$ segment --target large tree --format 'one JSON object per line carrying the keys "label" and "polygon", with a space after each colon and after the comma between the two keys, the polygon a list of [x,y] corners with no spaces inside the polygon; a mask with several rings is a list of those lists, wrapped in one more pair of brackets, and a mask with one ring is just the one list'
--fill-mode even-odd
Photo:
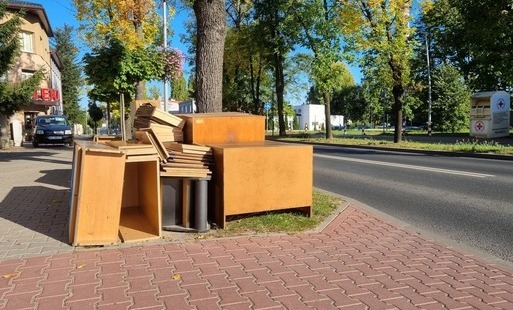
{"label": "large tree", "polygon": [[255,10],[254,15],[257,22],[257,30],[260,35],[264,47],[269,51],[269,63],[273,69],[274,77],[274,91],[276,98],[279,128],[279,135],[282,136],[286,135],[286,129],[284,117],[285,98],[286,70],[286,58],[292,49],[298,38],[300,28],[292,13],[295,8],[291,4],[288,0],[258,0],[253,2]]}
{"label": "large tree", "polygon": [[470,91],[462,76],[455,67],[450,64],[443,64],[433,72],[433,122],[437,130],[453,133],[469,127],[469,105]]}
{"label": "large tree", "polygon": [[[44,75],[44,71],[40,70],[31,77],[21,82],[10,83],[7,79],[0,81],[0,148],[8,146],[9,135],[8,118],[20,109],[31,102],[33,91],[38,87],[40,82]],[[4,20],[0,25],[0,77],[6,76],[8,71],[14,64],[20,52],[20,46],[19,35],[21,20],[20,14],[14,13],[7,16],[6,2],[0,0],[0,20]]]}
{"label": "large tree", "polygon": [[[86,40],[94,47],[103,47],[107,39],[114,39],[121,43],[129,50],[145,48],[155,42],[159,27],[158,16],[157,12],[154,10],[155,4],[154,0],[73,0],[77,10],[76,18],[82,22],[81,29],[84,31]],[[145,93],[145,76],[137,84],[137,90],[135,93],[135,99],[144,99]]]}
{"label": "large tree", "polygon": [[223,63],[224,47],[226,32],[226,19],[225,4],[224,0],[195,0],[193,4],[196,21],[197,32],[196,37],[197,42],[196,49],[196,104],[199,112],[222,112],[222,85]]}
{"label": "large tree", "polygon": [[295,8],[293,11],[295,16],[302,28],[302,37],[301,43],[313,52],[313,60],[311,64],[310,74],[316,85],[316,90],[321,93],[322,101],[325,105],[326,139],[332,139],[331,118],[331,101],[334,90],[346,87],[355,86],[352,77],[346,78],[349,72],[344,64],[340,63],[342,56],[339,29],[339,11],[334,9],[336,5],[335,1],[323,0],[314,0],[302,1],[294,0],[292,3]]}
{"label": "large tree", "polygon": [[[341,18],[343,25],[343,30],[350,48],[357,52],[361,52],[369,58],[380,58],[388,65],[388,73],[392,82],[391,92],[394,100],[395,124],[394,142],[400,142],[402,138],[402,130],[403,108],[405,87],[409,82],[410,61],[412,57],[413,40],[411,36],[412,32],[410,25],[412,0],[373,1],[367,0],[344,0],[340,6]],[[373,65],[372,62],[367,62],[362,65]]]}
{"label": "large tree", "polygon": [[70,122],[79,124],[83,117],[83,112],[80,108],[79,102],[80,98],[80,88],[82,87],[83,83],[81,76],[82,69],[77,60],[77,56],[79,51],[73,40],[75,32],[73,27],[65,24],[62,28],[58,28],[54,33],[53,46],[57,53],[63,65],[63,69],[61,73],[62,87],[62,97],[64,112]]}
{"label": "large tree", "polygon": [[510,54],[513,47],[513,40],[511,36],[511,29],[513,25],[513,3],[509,0],[435,0],[426,2],[423,12],[424,13],[421,26],[424,33],[429,38],[432,55],[436,64],[448,60],[462,72],[465,79],[474,91],[481,90],[510,89],[513,85],[513,61]]}
{"label": "large tree", "polygon": [[146,48],[141,47],[131,50],[127,49],[119,40],[113,39],[107,42],[103,47],[93,48],[92,53],[86,53],[83,59],[85,65],[84,70],[87,76],[88,83],[95,86],[89,93],[91,99],[96,101],[107,102],[118,101],[120,92],[125,94],[125,99],[129,101],[136,97],[138,81],[145,79],[161,79],[164,74],[164,62],[162,54],[152,47]]}
{"label": "large tree", "polygon": [[223,106],[224,110],[250,112],[254,114],[263,114],[264,110],[264,102],[271,100],[271,80],[269,74],[271,68],[269,58],[270,53],[256,23],[253,22],[252,14],[254,10],[251,2],[240,0],[232,0],[227,2],[227,12],[229,29],[227,35],[225,46],[225,52],[223,72]]}

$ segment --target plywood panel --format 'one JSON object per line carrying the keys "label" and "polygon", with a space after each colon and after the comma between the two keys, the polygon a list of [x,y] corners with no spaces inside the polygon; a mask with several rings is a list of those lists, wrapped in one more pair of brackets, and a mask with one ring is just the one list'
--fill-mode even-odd
{"label": "plywood panel", "polygon": [[183,138],[185,143],[207,144],[216,143],[235,143],[257,141],[263,141],[265,138],[265,120],[264,116],[254,115],[242,113],[225,112],[223,113],[207,113],[183,114],[178,115],[185,120],[185,125],[183,129]]}
{"label": "plywood panel", "polygon": [[80,185],[78,189],[76,214],[73,244],[78,245],[91,245],[115,243],[118,241],[118,230],[123,186],[125,159],[125,155],[120,153],[103,151],[99,151],[83,148],[83,153],[81,158],[80,173]]}
{"label": "plywood panel", "polygon": [[313,171],[313,151],[312,146],[280,143],[264,142],[232,145],[227,144],[221,145],[213,145],[215,162],[215,176],[213,180],[216,193],[220,197],[214,198],[218,224],[224,227],[224,220],[227,215],[241,214],[284,209],[302,207],[311,207],[312,203]]}
{"label": "plywood panel", "polygon": [[151,224],[153,229],[152,233],[157,236],[161,237],[161,210],[160,187],[159,164],[158,159],[153,161],[150,161],[139,164],[139,180],[140,184],[139,189],[139,197],[140,207],[143,211]]}
{"label": "plywood panel", "polygon": [[75,225],[76,219],[77,205],[78,199],[78,195],[80,184],[81,167],[82,155],[82,148],[79,144],[75,144],[73,153],[72,174],[72,179],[70,201],[70,213],[68,225],[69,243],[73,244],[74,240]]}

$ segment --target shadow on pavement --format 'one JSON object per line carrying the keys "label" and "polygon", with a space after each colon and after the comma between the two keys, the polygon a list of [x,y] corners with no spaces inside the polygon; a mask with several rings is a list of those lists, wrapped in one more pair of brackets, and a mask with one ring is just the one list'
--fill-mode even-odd
{"label": "shadow on pavement", "polygon": [[63,187],[70,188],[71,180],[71,168],[69,169],[60,169],[46,170],[42,170],[39,172],[45,175],[35,180],[35,182],[58,186]]}
{"label": "shadow on pavement", "polygon": [[[6,151],[0,152],[0,162],[8,162],[21,160],[38,161],[51,163],[62,164],[70,164],[70,160],[59,160],[54,156],[60,154],[57,152],[52,152],[52,149],[44,150],[37,150],[32,147],[22,147],[22,148]],[[62,152],[62,150],[71,152],[74,150],[71,148],[64,149],[63,147],[58,150]]]}
{"label": "shadow on pavement", "polygon": [[20,246],[24,243],[33,242],[36,237],[33,233],[27,232],[25,228],[27,228],[34,232],[42,234],[61,242],[68,243],[68,212],[69,190],[58,190],[40,186],[28,186],[26,187],[13,187],[10,191],[0,203],[0,217],[13,223],[2,223],[2,231],[7,228],[9,232],[4,232],[0,237],[0,244],[6,239],[16,239]]}

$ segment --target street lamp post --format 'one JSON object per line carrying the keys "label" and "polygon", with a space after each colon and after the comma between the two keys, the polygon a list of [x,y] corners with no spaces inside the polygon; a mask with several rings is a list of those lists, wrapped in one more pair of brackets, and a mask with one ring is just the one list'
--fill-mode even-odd
{"label": "street lamp post", "polygon": [[[163,36],[164,36],[163,41],[163,45],[164,53],[167,49],[167,5],[166,0],[163,0],[163,19],[164,23]],[[164,109],[167,113],[168,111],[168,78],[164,76]]]}
{"label": "street lamp post", "polygon": [[428,85],[428,123],[427,121],[428,129],[428,135],[431,136],[432,132],[432,120],[431,116],[432,112],[432,89],[431,84],[430,63],[429,47],[428,42],[428,36],[426,33],[425,39],[426,55],[427,61],[427,65]]}

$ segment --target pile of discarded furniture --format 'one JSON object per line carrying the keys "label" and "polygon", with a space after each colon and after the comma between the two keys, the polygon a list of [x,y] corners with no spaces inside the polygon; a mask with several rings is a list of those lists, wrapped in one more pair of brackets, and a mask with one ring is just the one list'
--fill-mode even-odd
{"label": "pile of discarded furniture", "polygon": [[208,231],[210,222],[223,229],[228,216],[278,210],[301,208],[307,215],[311,216],[313,159],[312,146],[265,141],[265,117],[241,113],[202,113],[173,115],[149,104],[138,106],[134,122],[136,141],[121,141],[113,137],[96,137],[94,141],[76,141],[74,149],[69,225],[69,242],[74,245],[103,245],[154,239],[162,237],[162,230],[190,231],[203,232]]}

